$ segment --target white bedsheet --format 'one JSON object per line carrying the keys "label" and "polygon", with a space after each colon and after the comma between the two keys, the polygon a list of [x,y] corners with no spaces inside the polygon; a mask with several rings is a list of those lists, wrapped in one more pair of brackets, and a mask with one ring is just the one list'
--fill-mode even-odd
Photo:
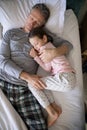
{"label": "white bedsheet", "polygon": [[0,130],[27,130],[25,125],[18,114],[16,112],[10,103],[5,96],[1,90],[0,88]]}
{"label": "white bedsheet", "polygon": [[[51,130],[84,130],[85,128],[84,104],[83,101],[83,83],[82,78],[81,61],[81,54],[79,37],[79,33],[77,20],[72,10],[67,10],[65,16],[65,21],[64,28],[63,37],[68,40],[73,44],[74,48],[71,52],[69,56],[69,58],[72,64],[75,68],[77,73],[77,84],[74,90],[65,93],[61,92],[53,92],[54,96],[56,102],[61,105],[63,111],[61,115],[57,121],[53,126],[48,129]],[[19,116],[15,111],[14,109],[4,95],[0,89],[0,130],[27,130],[26,126],[24,124]],[[38,73],[42,73],[43,75],[43,69],[42,71],[40,67]]]}

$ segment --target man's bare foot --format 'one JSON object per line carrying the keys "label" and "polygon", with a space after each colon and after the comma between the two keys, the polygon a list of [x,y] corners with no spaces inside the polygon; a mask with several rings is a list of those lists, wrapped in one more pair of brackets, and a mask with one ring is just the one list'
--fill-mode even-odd
{"label": "man's bare foot", "polygon": [[52,114],[49,115],[48,113],[48,127],[52,126],[56,121],[58,119],[59,115],[54,109],[52,113]]}
{"label": "man's bare foot", "polygon": [[62,110],[60,106],[59,106],[54,102],[51,104],[52,106],[59,115],[62,113]]}

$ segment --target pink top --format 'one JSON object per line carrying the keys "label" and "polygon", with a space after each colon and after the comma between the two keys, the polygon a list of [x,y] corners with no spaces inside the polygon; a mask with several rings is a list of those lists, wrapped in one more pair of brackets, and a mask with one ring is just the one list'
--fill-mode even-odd
{"label": "pink top", "polygon": [[[58,57],[57,57],[52,60],[52,61],[48,63],[44,63],[40,58],[41,57],[37,56],[34,58],[37,63],[44,69],[47,71],[51,72],[53,76],[54,75],[58,73],[65,72],[75,72],[75,71],[70,64],[67,58],[63,55]],[[42,50],[46,48],[55,48],[52,43],[50,43],[50,42],[46,44],[39,49]]]}

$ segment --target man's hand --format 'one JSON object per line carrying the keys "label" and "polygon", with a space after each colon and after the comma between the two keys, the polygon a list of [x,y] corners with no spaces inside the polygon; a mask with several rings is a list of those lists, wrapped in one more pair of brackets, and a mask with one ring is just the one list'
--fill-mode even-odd
{"label": "man's hand", "polygon": [[30,51],[30,56],[34,58],[39,55],[38,54],[38,53],[33,47]]}
{"label": "man's hand", "polygon": [[28,81],[28,84],[30,84],[34,87],[38,89],[43,89],[47,86],[41,81],[40,77],[41,78],[40,76],[36,75],[31,75]]}
{"label": "man's hand", "polygon": [[26,81],[27,83],[32,85],[34,87],[38,89],[43,89],[47,86],[41,81],[41,76],[35,75],[30,75],[27,73],[23,71],[22,71],[20,75],[20,77],[21,79]]}

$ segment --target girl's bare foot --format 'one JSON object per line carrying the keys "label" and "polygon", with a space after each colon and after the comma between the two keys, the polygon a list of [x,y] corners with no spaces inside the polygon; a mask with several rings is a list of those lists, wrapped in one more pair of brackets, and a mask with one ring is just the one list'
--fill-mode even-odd
{"label": "girl's bare foot", "polygon": [[58,114],[59,116],[62,112],[62,111],[61,107],[60,107],[54,102],[51,104],[52,106]]}
{"label": "girl's bare foot", "polygon": [[48,127],[52,126],[56,121],[61,113],[62,111],[60,107],[54,102],[53,103],[47,106],[46,109],[48,113]]}
{"label": "girl's bare foot", "polygon": [[59,115],[54,109],[53,109],[51,114],[48,114],[48,127],[52,126],[56,121],[58,119]]}

